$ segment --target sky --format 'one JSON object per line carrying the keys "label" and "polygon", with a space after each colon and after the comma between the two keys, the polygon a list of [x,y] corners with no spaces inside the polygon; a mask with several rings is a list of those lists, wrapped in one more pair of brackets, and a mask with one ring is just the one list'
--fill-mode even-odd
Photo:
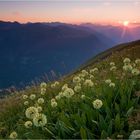
{"label": "sky", "polygon": [[13,0],[7,1],[9,0],[2,1],[0,0],[0,20],[9,21],[17,21],[22,23],[31,22],[57,22],[74,23],[78,23],[76,24],[89,22],[92,23],[112,23],[128,21],[131,22],[140,23],[140,0],[45,0],[41,1],[37,0],[33,1],[33,0],[28,1],[30,0],[20,1],[22,0],[14,1]]}

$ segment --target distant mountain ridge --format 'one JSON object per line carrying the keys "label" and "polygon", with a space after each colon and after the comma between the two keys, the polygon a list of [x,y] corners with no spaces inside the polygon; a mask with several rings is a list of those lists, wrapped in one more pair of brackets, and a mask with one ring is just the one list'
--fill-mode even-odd
{"label": "distant mountain ridge", "polygon": [[1,66],[0,73],[0,88],[6,88],[13,85],[19,86],[23,85],[23,86],[36,78],[40,78],[42,76],[46,73],[50,79],[52,78],[50,73],[53,69],[57,74],[63,75],[68,73],[93,56],[106,49],[112,46],[115,43],[107,37],[96,31],[91,33],[88,28],[84,28],[80,26],[65,24],[55,24],[39,23],[33,23],[21,24],[17,22],[2,22],[1,20],[0,25],[0,68]]}
{"label": "distant mountain ridge", "polygon": [[0,21],[0,88],[6,88],[12,86],[23,87],[32,81],[40,78],[47,77],[51,80],[53,79],[52,74],[56,72],[57,75],[64,75],[74,70],[91,58],[101,52],[111,47],[120,43],[127,42],[135,40],[140,39],[140,27],[138,26],[134,28],[129,29],[122,27],[118,26],[106,25],[83,24],[79,25],[68,24],[59,22],[47,23],[31,23],[23,24],[16,22],[8,22]]}

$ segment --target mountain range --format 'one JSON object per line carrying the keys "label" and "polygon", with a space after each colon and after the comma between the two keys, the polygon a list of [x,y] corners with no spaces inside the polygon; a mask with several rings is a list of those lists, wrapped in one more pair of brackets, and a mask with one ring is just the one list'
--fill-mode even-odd
{"label": "mountain range", "polygon": [[76,25],[61,23],[33,23],[21,24],[17,22],[6,22],[0,21],[0,88],[5,88],[9,87],[13,85],[19,87],[24,87],[27,83],[29,84],[32,80],[37,81],[44,78],[52,80],[56,78],[55,74],[59,76],[67,74],[85,62],[92,57],[105,50],[119,43],[123,42],[130,41],[140,38],[140,27],[134,28],[130,31],[125,28],[125,33],[121,36],[122,31],[124,30],[123,27],[106,26],[87,24]]}

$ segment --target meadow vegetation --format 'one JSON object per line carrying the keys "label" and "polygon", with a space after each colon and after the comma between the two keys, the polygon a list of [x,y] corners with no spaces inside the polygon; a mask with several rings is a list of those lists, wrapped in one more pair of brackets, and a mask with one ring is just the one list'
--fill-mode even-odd
{"label": "meadow vegetation", "polygon": [[140,45],[134,45],[126,49],[120,51],[116,51],[104,59],[96,63],[91,63],[83,69],[81,69],[59,81],[56,81],[48,83],[43,82],[37,86],[33,86],[10,96],[0,101],[0,139],[8,138],[29,139],[35,139],[33,138],[42,139],[108,139],[126,139],[130,138],[133,139],[140,138],[140,124],[139,126],[140,107]]}

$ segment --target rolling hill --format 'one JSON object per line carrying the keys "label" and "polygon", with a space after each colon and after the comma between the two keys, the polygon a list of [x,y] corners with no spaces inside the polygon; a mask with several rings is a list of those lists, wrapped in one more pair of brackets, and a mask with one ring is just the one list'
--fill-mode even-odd
{"label": "rolling hill", "polygon": [[127,139],[129,138],[134,139],[139,138],[140,130],[139,120],[140,110],[140,105],[139,107],[140,99],[140,40],[119,45],[100,54],[88,61],[72,74],[62,78],[58,81],[51,82],[47,84],[43,82],[39,85],[29,87],[22,91],[18,91],[4,99],[0,99],[0,138],[4,139],[5,138],[34,139],[34,138],[41,139],[39,138],[46,139]]}

